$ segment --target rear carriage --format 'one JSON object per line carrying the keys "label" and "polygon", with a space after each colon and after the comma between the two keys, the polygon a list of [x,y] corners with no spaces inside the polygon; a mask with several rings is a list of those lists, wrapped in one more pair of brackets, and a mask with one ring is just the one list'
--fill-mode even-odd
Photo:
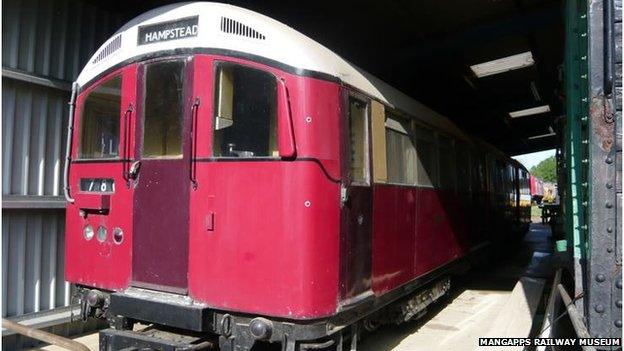
{"label": "rear carriage", "polygon": [[79,286],[84,316],[106,316],[116,329],[102,333],[102,346],[111,350],[138,342],[151,347],[160,342],[126,331],[135,320],[197,333],[183,341],[197,345],[218,337],[221,349],[249,350],[257,342],[280,342],[286,350],[317,346],[340,346],[345,335],[357,335],[358,326],[371,328],[386,320],[393,306],[410,306],[398,317],[406,320],[417,315],[448,290],[448,277],[492,246],[519,237],[528,225],[528,172],[521,166],[482,141],[470,137],[445,118],[357,68],[319,44],[288,27],[262,15],[233,6],[207,3],[169,5],[149,12],[124,25],[95,55],[75,82],[66,177],[67,214],[66,279]]}

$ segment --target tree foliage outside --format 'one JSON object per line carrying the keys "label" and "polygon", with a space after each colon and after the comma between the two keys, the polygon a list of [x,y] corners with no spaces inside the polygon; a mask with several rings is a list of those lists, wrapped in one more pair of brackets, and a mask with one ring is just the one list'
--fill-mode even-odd
{"label": "tree foliage outside", "polygon": [[534,166],[530,169],[530,173],[536,177],[536,178],[541,179],[548,182],[556,183],[557,179],[556,168],[556,160],[554,155],[550,157],[543,160],[538,164]]}

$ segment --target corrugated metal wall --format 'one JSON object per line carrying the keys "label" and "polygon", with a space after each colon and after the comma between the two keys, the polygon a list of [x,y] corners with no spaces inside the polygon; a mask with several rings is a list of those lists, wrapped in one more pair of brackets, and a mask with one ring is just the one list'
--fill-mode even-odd
{"label": "corrugated metal wall", "polygon": [[90,4],[66,0],[5,0],[2,4],[2,190],[3,197],[2,224],[2,307],[2,317],[13,317],[67,306],[70,302],[70,286],[63,280],[64,260],[64,200],[62,196],[62,177],[69,87],[90,56],[122,24],[120,16],[111,14]]}
{"label": "corrugated metal wall", "polygon": [[114,16],[91,5],[76,1],[60,0],[5,0],[3,4],[3,55],[2,60],[3,68],[19,69],[40,76],[51,77],[67,81],[71,81],[75,79],[85,62],[104,41],[122,24],[119,16]]}
{"label": "corrugated metal wall", "polygon": [[3,270],[3,316],[14,316],[51,309],[69,304],[70,294],[68,285],[63,279],[64,219],[62,215],[62,210],[39,210],[35,211],[5,210],[2,218],[3,234],[10,234],[3,237],[3,267],[9,268]]}
{"label": "corrugated metal wall", "polygon": [[3,142],[2,165],[2,195],[16,195],[57,196],[62,195],[62,160],[64,156],[65,130],[67,122],[67,103],[69,96],[67,92],[28,83],[4,78],[2,84],[2,134]]}

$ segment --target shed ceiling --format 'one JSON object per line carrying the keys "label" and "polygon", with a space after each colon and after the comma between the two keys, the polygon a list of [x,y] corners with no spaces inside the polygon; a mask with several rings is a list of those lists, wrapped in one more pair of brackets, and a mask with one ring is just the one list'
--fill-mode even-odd
{"label": "shed ceiling", "polygon": [[[295,3],[276,0],[233,0],[226,2],[262,13],[285,23],[328,47],[345,58],[448,117],[463,128],[493,144],[508,154],[514,155],[554,148],[557,141],[555,137],[528,139],[529,137],[548,133],[556,118],[563,115],[563,97],[561,75],[563,61],[564,39],[563,4],[561,0],[421,0],[334,1],[300,0]],[[536,62],[533,66],[487,77],[477,78],[470,69],[471,65],[527,51],[531,51]],[[148,10],[172,2],[161,0],[134,2],[114,0],[105,2],[88,0],[98,6],[120,13],[128,19]],[[549,104],[552,110],[548,113],[514,119],[509,119],[508,112],[539,106]]]}

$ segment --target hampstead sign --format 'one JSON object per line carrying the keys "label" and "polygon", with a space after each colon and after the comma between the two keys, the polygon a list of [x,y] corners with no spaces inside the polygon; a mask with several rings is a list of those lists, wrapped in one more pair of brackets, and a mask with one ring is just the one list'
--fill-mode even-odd
{"label": "hampstead sign", "polygon": [[198,32],[198,16],[194,16],[175,20],[140,26],[138,30],[138,45],[150,44],[151,43],[180,39],[197,36]]}

